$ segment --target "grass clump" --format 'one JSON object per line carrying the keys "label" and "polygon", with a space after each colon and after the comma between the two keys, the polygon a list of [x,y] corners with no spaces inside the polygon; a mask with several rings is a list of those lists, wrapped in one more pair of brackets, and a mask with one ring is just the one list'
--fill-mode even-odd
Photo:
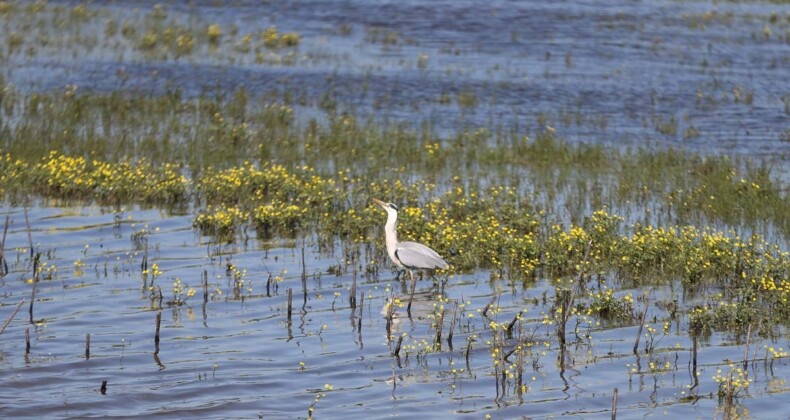
{"label": "grass clump", "polygon": [[142,158],[136,161],[124,160],[113,163],[96,160],[89,160],[80,156],[68,156],[55,151],[33,165],[14,159],[8,152],[0,162],[0,169],[4,174],[1,179],[5,184],[5,192],[14,197],[30,191],[48,197],[70,200],[93,200],[99,203],[112,204],[131,201],[148,204],[182,204],[187,197],[188,181],[181,173],[178,166],[170,164],[155,167]]}
{"label": "grass clump", "polygon": [[293,32],[289,32],[280,34],[276,26],[272,26],[261,32],[261,38],[265,47],[275,49],[283,47],[293,47],[298,45],[300,41],[300,34]]}
{"label": "grass clump", "polygon": [[622,320],[629,321],[633,319],[634,315],[634,299],[632,294],[628,293],[620,297],[616,297],[614,289],[605,286],[589,293],[590,302],[587,308],[587,314],[592,315],[609,320]]}
{"label": "grass clump", "polygon": [[[81,4],[71,7],[51,5],[44,1],[29,2],[5,1],[0,3],[0,14],[7,26],[6,31],[0,35],[0,42],[8,47],[3,53],[9,56],[23,52],[32,57],[51,53],[75,55],[98,51],[112,55],[121,54],[149,60],[179,60],[203,53],[209,54],[225,62],[236,62],[245,57],[253,48],[251,35],[234,40],[238,30],[235,26],[225,27],[220,23],[207,21],[201,16],[181,11],[170,12],[162,5],[156,4],[146,13],[127,15],[99,5]],[[254,50],[288,48],[299,46],[302,36],[295,32],[278,33],[276,27],[272,26],[262,32],[259,45],[254,46]],[[29,36],[31,29],[35,29],[34,36]],[[252,62],[253,57],[246,57],[247,62]]]}

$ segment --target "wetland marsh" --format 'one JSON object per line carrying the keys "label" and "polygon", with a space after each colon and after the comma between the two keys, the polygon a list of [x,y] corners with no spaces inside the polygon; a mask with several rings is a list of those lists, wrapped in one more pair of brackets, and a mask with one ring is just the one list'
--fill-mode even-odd
{"label": "wetland marsh", "polygon": [[[0,332],[0,415],[7,417],[121,417],[314,418],[420,416],[443,418],[585,418],[661,416],[786,418],[790,273],[790,148],[790,5],[786,2],[464,2],[181,2],[117,1],[107,3],[0,1],[0,185],[1,209],[0,322],[11,321]],[[400,205],[399,238],[429,244],[449,261],[450,269],[419,280],[411,314],[406,313],[407,278],[395,272],[384,250],[384,214],[372,197]]]}

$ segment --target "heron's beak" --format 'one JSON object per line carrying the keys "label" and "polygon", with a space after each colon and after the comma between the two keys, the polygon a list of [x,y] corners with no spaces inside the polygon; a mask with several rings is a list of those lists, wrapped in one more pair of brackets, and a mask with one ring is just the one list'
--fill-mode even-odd
{"label": "heron's beak", "polygon": [[373,201],[380,206],[384,207],[386,204],[386,203],[382,201],[375,198],[372,198]]}

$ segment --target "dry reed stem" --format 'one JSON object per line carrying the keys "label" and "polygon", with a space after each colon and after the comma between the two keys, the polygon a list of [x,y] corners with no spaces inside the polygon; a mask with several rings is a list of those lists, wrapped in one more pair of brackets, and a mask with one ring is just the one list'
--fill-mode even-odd
{"label": "dry reed stem", "polygon": [[613,392],[612,407],[612,420],[615,420],[617,415],[617,406],[618,392],[618,388],[615,387]]}
{"label": "dry reed stem", "polygon": [[633,353],[636,354],[638,353],[638,348],[647,313],[650,301],[648,293],[645,296],[645,301],[644,310],[642,314],[633,349]]}
{"label": "dry reed stem", "polygon": [[289,288],[288,291],[287,315],[287,319],[289,323],[292,321],[292,309],[293,293],[292,288]]}
{"label": "dry reed stem", "polygon": [[155,333],[155,353],[153,354],[157,355],[159,351],[160,336],[161,316],[161,312],[157,312],[156,317],[155,324],[156,322]]}
{"label": "dry reed stem", "polygon": [[21,307],[24,303],[24,299],[22,299],[16,306],[4,324],[0,328],[0,334],[3,334],[2,333],[11,322],[18,312]]}

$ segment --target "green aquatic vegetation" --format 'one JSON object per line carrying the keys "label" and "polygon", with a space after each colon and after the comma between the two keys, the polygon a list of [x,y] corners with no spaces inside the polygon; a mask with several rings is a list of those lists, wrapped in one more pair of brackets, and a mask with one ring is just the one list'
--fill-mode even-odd
{"label": "green aquatic vegetation", "polygon": [[284,47],[293,47],[298,45],[300,40],[299,34],[294,32],[289,32],[280,34],[278,31],[276,26],[272,26],[261,32],[261,38],[265,47],[274,49]]}
{"label": "green aquatic vegetation", "polygon": [[688,126],[684,131],[683,137],[685,141],[686,140],[692,139],[700,137],[701,133],[700,132],[696,127],[692,126]]}
{"label": "green aquatic vegetation", "polygon": [[[278,33],[274,26],[262,31],[259,43],[253,46],[253,35],[244,36],[239,40],[235,40],[236,27],[224,28],[218,23],[205,21],[202,17],[176,12],[169,12],[165,6],[156,3],[147,13],[141,13],[135,16],[125,16],[112,9],[92,4],[81,4],[71,7],[51,5],[44,1],[32,3],[13,1],[0,2],[0,13],[9,28],[0,38],[7,46],[6,54],[12,55],[24,50],[28,56],[43,54],[53,49],[78,53],[100,49],[112,54],[123,49],[147,59],[167,60],[188,57],[199,52],[208,52],[223,60],[232,61],[250,52],[262,48],[291,48],[300,44],[301,36],[295,32]],[[94,36],[96,25],[101,25],[103,38]],[[24,36],[32,28],[36,29],[35,37]]]}
{"label": "green aquatic vegetation", "polygon": [[[183,161],[188,171],[197,176],[208,167],[229,167],[247,160],[263,167],[272,158],[291,169],[306,164],[325,176],[337,177],[330,168],[350,168],[352,172],[344,176],[368,182],[391,176],[451,180],[453,174],[463,170],[475,184],[512,185],[520,195],[531,190],[545,194],[544,207],[582,209],[591,203],[594,207],[659,203],[660,215],[686,223],[716,220],[734,225],[764,220],[774,223],[783,231],[790,231],[790,221],[783,210],[790,206],[779,187],[773,185],[767,168],[746,166],[726,158],[711,156],[703,158],[673,150],[615,150],[596,145],[570,145],[557,138],[549,128],[530,136],[497,133],[482,129],[463,131],[443,139],[403,127],[362,123],[351,114],[338,115],[328,114],[326,122],[313,121],[296,125],[294,110],[290,105],[251,98],[243,89],[226,96],[203,96],[190,100],[177,90],[161,96],[115,92],[108,94],[81,93],[77,86],[69,86],[61,92],[21,95],[11,87],[6,87],[0,100],[9,118],[3,125],[4,150],[30,163],[54,150],[109,161],[142,156],[155,164]],[[415,156],[393,166],[392,154]],[[570,218],[579,222],[584,216],[575,209]],[[560,195],[568,204],[555,202]]]}
{"label": "green aquatic vegetation", "polygon": [[[378,296],[379,268],[388,266],[381,231],[385,215],[369,201],[374,196],[399,205],[401,239],[421,241],[440,251],[453,267],[436,275],[451,295],[461,290],[454,278],[475,282],[475,302],[488,286],[503,298],[473,309],[469,301],[457,303],[460,316],[457,344],[466,342],[467,370],[453,368],[453,358],[465,353],[443,347],[452,309],[440,282],[431,308],[410,323],[410,333],[387,338],[403,344],[402,354],[430,374],[432,382],[444,375],[460,385],[466,379],[482,383],[496,377],[497,397],[531,392],[528,377],[551,376],[556,362],[562,381],[585,369],[585,358],[623,358],[622,345],[601,344],[600,336],[621,335],[608,327],[639,324],[642,348],[649,353],[633,376],[639,380],[652,375],[660,404],[671,399],[679,358],[660,346],[669,329],[665,310],[679,330],[702,331],[767,334],[785,324],[789,257],[777,246],[751,231],[764,227],[773,241],[787,233],[785,187],[766,169],[747,162],[668,149],[621,148],[565,142],[552,127],[557,121],[524,122],[520,129],[474,128],[438,135],[428,123],[418,128],[361,117],[343,100],[349,93],[317,95],[283,83],[278,92],[167,92],[158,97],[124,88],[111,94],[84,92],[72,85],[58,92],[20,94],[10,87],[2,93],[0,197],[7,200],[32,197],[94,201],[107,205],[176,203],[189,210],[201,244],[209,243],[210,264],[223,273],[212,276],[225,290],[212,285],[214,296],[265,298],[251,294],[252,282],[269,270],[268,252],[249,275],[225,257],[255,247],[294,246],[296,236],[303,246],[342,251],[343,260],[330,267],[332,287],[315,294],[306,287],[298,344],[316,334],[331,353],[337,326],[319,316],[329,314],[327,297],[351,270],[364,270],[366,304],[402,309],[403,302],[388,288],[386,296]],[[290,40],[275,29],[239,31],[226,23],[174,21],[178,14],[155,7],[144,20],[77,14],[70,20],[91,19],[111,38],[133,49],[132,58],[176,59],[198,52],[270,63],[297,50],[298,36]],[[193,289],[154,263],[143,276],[149,299],[166,300],[174,312],[191,314]],[[468,109],[489,100],[473,96],[483,90],[460,87],[438,99]],[[678,308],[654,305],[641,292],[650,285],[671,293]],[[698,136],[676,120],[647,123],[670,135]],[[591,119],[581,108],[560,115],[563,124],[582,124]],[[145,230],[132,233],[132,248],[142,251],[153,237]],[[359,344],[362,349],[362,327],[376,326],[376,307],[359,320]],[[311,417],[319,399],[333,388],[320,382],[307,412]],[[749,102],[746,91],[722,94],[717,100]],[[335,291],[330,311],[345,311],[346,298]],[[391,385],[395,387],[414,378],[397,374],[402,368],[398,358]],[[319,103],[327,112],[298,116],[299,109]],[[556,377],[534,386],[535,390],[561,389]],[[547,278],[549,294],[527,298]],[[94,264],[95,257],[74,264],[81,274]],[[269,305],[282,316],[282,298]],[[27,41],[20,35],[15,51],[24,51]],[[287,336],[292,339],[290,301]],[[643,304],[648,321],[638,321]],[[309,361],[313,374],[322,367]],[[247,241],[251,232],[263,241]],[[124,264],[137,267],[131,256]]]}
{"label": "green aquatic vegetation", "polygon": [[699,14],[686,14],[682,15],[682,19],[687,26],[692,29],[705,29],[713,24],[727,26],[731,25],[735,18],[735,14],[732,12],[720,12],[716,10],[712,10]]}
{"label": "green aquatic vegetation", "polygon": [[373,44],[390,45],[394,45],[398,44],[399,40],[399,34],[395,31],[389,30],[385,28],[381,27],[376,27],[372,27],[366,28],[365,41]]}
{"label": "green aquatic vegetation", "polygon": [[676,136],[678,132],[678,123],[675,117],[671,116],[667,118],[660,116],[654,116],[654,124],[656,131],[664,135],[672,137]]}
{"label": "green aquatic vegetation", "polygon": [[[53,153],[33,165],[6,154],[0,163],[3,170],[3,191],[9,195],[32,191],[47,197],[94,200],[101,203],[137,202],[144,203],[179,204],[194,194],[205,207],[197,213],[194,224],[205,233],[226,235],[250,227],[265,233],[292,237],[300,230],[315,231],[361,243],[373,242],[383,217],[369,201],[370,196],[392,197],[401,204],[401,237],[424,242],[450,258],[455,270],[492,269],[498,274],[527,278],[540,273],[561,276],[573,275],[583,267],[586,272],[615,272],[620,277],[636,282],[654,282],[663,276],[680,279],[691,285],[729,279],[774,277],[789,270],[790,257],[756,235],[744,240],[734,233],[686,226],[656,227],[641,224],[625,225],[623,218],[606,210],[596,210],[580,224],[562,225],[545,219],[545,211],[526,203],[514,188],[491,187],[484,191],[457,186],[441,193],[433,183],[417,182],[408,187],[400,181],[364,183],[342,172],[335,177],[319,175],[315,169],[305,166],[292,171],[281,165],[267,165],[259,168],[251,164],[221,170],[205,169],[196,180],[190,180],[174,165],[155,167],[144,160],[110,163]],[[768,290],[770,284],[762,282],[760,288]]]}
{"label": "green aquatic vegetation", "polygon": [[275,201],[255,208],[252,215],[253,222],[257,229],[267,232],[273,231],[286,232],[293,232],[298,228],[308,211],[305,207],[293,204],[288,204],[283,202]]}
{"label": "green aquatic vegetation", "polygon": [[723,372],[721,368],[717,368],[716,373],[712,379],[719,385],[718,396],[721,401],[729,402],[730,405],[733,399],[745,396],[752,381],[749,377],[748,371],[734,364],[730,364],[728,373]]}
{"label": "green aquatic vegetation", "polygon": [[216,24],[209,24],[206,30],[206,35],[210,44],[216,45],[218,44],[222,35],[222,29],[220,25],[215,23]]}
{"label": "green aquatic vegetation", "polygon": [[[767,167],[722,156],[700,156],[673,149],[621,149],[589,144],[570,144],[557,137],[551,125],[527,134],[475,128],[444,136],[403,126],[362,120],[350,109],[342,113],[332,110],[312,120],[297,119],[293,97],[287,100],[253,97],[245,90],[189,98],[177,90],[158,96],[136,92],[89,93],[71,84],[55,92],[21,94],[9,85],[0,90],[2,158],[0,162],[0,192],[7,201],[35,195],[57,199],[94,201],[105,205],[136,204],[194,207],[194,226],[202,233],[230,241],[253,232],[264,238],[312,235],[322,244],[342,243],[349,255],[370,255],[372,261],[385,261],[380,230],[385,217],[370,201],[371,196],[395,202],[401,207],[400,238],[426,243],[448,258],[451,273],[486,269],[492,278],[526,282],[542,277],[568,280],[602,278],[627,287],[678,282],[689,291],[721,286],[753,296],[753,301],[721,300],[754,309],[751,319],[770,325],[780,324],[790,287],[782,280],[790,270],[790,258],[778,246],[742,227],[769,225],[780,234],[790,233],[790,201]],[[571,316],[630,322],[634,310],[599,287],[576,295]],[[741,314],[709,301],[711,318],[689,314],[702,329],[742,330],[745,318]]]}
{"label": "green aquatic vegetation", "polygon": [[[310,168],[304,167],[297,173],[291,173],[280,165],[268,165],[260,169],[249,163],[244,166],[217,171],[211,168],[206,170],[197,185],[197,190],[201,199],[210,204],[207,210],[198,214],[194,224],[204,232],[220,234],[226,236],[250,221],[258,231],[268,233],[275,232],[289,236],[307,220],[307,216],[320,217],[331,209],[332,203],[340,198],[331,188],[331,183],[319,176]],[[225,205],[214,208],[216,204]]]}
{"label": "green aquatic vegetation", "polygon": [[628,293],[622,296],[616,296],[614,289],[603,286],[600,290],[590,291],[589,296],[590,301],[587,310],[587,315],[594,315],[600,318],[610,320],[622,320],[629,321],[634,319],[634,299],[632,294]]}
{"label": "green aquatic vegetation", "polygon": [[6,186],[3,191],[11,196],[32,192],[45,196],[67,200],[94,200],[100,203],[109,204],[131,201],[150,204],[181,204],[185,200],[188,186],[186,177],[181,174],[177,166],[169,164],[155,167],[143,159],[134,162],[126,160],[114,163],[69,156],[54,151],[36,163],[30,164],[12,158],[10,154],[5,154],[0,161],[0,169],[4,174],[1,179]]}
{"label": "green aquatic vegetation", "polygon": [[183,305],[187,303],[188,299],[194,296],[197,291],[193,288],[188,287],[188,285],[184,284],[180,277],[176,277],[173,282],[172,289],[172,299],[167,302],[168,305],[175,306],[179,306]]}
{"label": "green aquatic vegetation", "polygon": [[[686,26],[691,29],[698,30],[706,30],[706,29],[719,26],[724,27],[734,27],[739,26],[749,28],[758,28],[763,32],[762,36],[770,39],[771,28],[781,29],[787,26],[790,22],[790,15],[780,12],[774,11],[769,14],[745,13],[736,13],[732,11],[726,11],[711,10],[701,13],[695,13],[683,14],[681,17]],[[769,3],[786,3],[786,0],[770,0]],[[766,28],[768,28],[766,35]]]}
{"label": "green aquatic vegetation", "polygon": [[157,25],[143,28],[143,33],[140,38],[134,40],[134,47],[142,52],[149,58],[173,58],[177,59],[192,53],[196,46],[196,39],[197,35],[192,30],[180,25],[174,25],[166,27]]}
{"label": "green aquatic vegetation", "polygon": [[205,234],[225,239],[230,239],[234,238],[238,230],[248,222],[250,217],[249,212],[243,211],[237,206],[224,206],[216,207],[209,205],[203,211],[196,215],[192,224]]}
{"label": "green aquatic vegetation", "polygon": [[466,91],[460,91],[457,96],[457,100],[459,107],[464,108],[474,108],[478,104],[478,100],[477,96],[474,92]]}

